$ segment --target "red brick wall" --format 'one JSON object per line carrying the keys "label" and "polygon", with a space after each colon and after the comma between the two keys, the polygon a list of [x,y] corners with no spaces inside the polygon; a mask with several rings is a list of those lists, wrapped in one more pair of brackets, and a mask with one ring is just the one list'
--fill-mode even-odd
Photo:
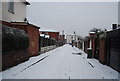
{"label": "red brick wall", "polygon": [[9,22],[4,21],[0,21],[0,25],[1,24],[8,26],[12,26],[11,25]]}
{"label": "red brick wall", "polygon": [[12,27],[24,30],[28,35],[29,37],[29,46],[28,50],[29,52],[29,56],[34,56],[38,55],[39,51],[39,29],[36,27],[32,25],[24,23],[12,23],[11,25]]}
{"label": "red brick wall", "polygon": [[16,28],[23,30],[27,33],[27,25],[11,25],[11,27]]}
{"label": "red brick wall", "polygon": [[2,60],[3,66],[3,70],[7,69],[8,68],[18,64],[25,60],[29,59],[29,56],[34,56],[38,55],[39,49],[39,29],[33,26],[34,25],[31,25],[27,24],[29,25],[24,25],[19,23],[18,25],[16,24],[12,24],[8,22],[2,22],[2,24],[6,25],[11,27],[20,29],[25,30],[29,37],[29,44],[30,44],[28,49],[22,50],[16,50],[9,52],[5,52],[7,53],[3,55],[6,55],[1,57],[4,58]]}
{"label": "red brick wall", "polygon": [[92,37],[96,35],[91,35],[86,39],[88,40],[84,42],[86,43],[85,46],[85,52],[87,52],[87,48],[90,48],[90,39],[91,41],[92,45],[91,43],[92,49],[92,57],[95,57],[95,39],[96,38]]}
{"label": "red brick wall", "polygon": [[59,41],[64,42],[65,40],[65,35],[59,35]]}
{"label": "red brick wall", "polygon": [[92,42],[92,57],[95,57],[95,39],[93,37]]}
{"label": "red brick wall", "polygon": [[84,49],[87,54],[87,48],[89,48],[89,41],[87,41],[89,40],[85,41],[85,49]]}
{"label": "red brick wall", "polygon": [[[86,51],[89,47],[90,49],[90,40],[88,40],[87,43],[87,48]],[[85,52],[88,53],[88,52],[89,51]]]}
{"label": "red brick wall", "polygon": [[[23,49],[25,50],[15,50],[8,52],[4,52],[4,54],[2,54],[2,70],[4,70],[8,68],[13,67],[13,66],[18,64],[29,59],[28,49]],[[8,26],[12,27],[11,23],[3,21],[2,20],[2,24]],[[15,28],[18,28],[16,27],[12,26]],[[1,21],[0,23],[1,25]]]}
{"label": "red brick wall", "polygon": [[103,39],[104,40],[99,40],[99,61],[104,64],[105,62],[105,40]]}
{"label": "red brick wall", "polygon": [[29,48],[28,48],[30,56],[34,56],[38,55],[39,49],[39,29],[30,25],[28,25],[27,32],[27,33],[29,37]]}
{"label": "red brick wall", "polygon": [[25,25],[16,24],[16,25],[9,22],[4,21],[0,21],[0,25],[1,24],[15,28],[21,29],[25,31],[27,34],[27,24]]}
{"label": "red brick wall", "polygon": [[50,35],[50,38],[56,38],[54,39],[58,41],[59,37],[59,32],[42,32],[42,34],[46,34]]}
{"label": "red brick wall", "polygon": [[89,33],[90,37],[95,37],[97,35],[94,33],[90,33],[90,35]]}
{"label": "red brick wall", "polygon": [[13,66],[18,64],[29,59],[29,57],[28,50],[26,49],[24,50],[16,50],[8,52],[5,52],[3,56],[2,57],[2,70],[9,69],[7,68],[13,67]]}

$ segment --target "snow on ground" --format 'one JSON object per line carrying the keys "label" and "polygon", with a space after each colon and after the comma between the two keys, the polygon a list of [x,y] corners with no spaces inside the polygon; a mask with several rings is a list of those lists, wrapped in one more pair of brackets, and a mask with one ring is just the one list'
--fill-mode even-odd
{"label": "snow on ground", "polygon": [[105,65],[100,64],[96,59],[87,59],[87,54],[75,47],[71,47],[71,46],[67,44],[65,45],[57,48],[53,50],[35,57],[30,58],[28,61],[27,61],[2,72],[2,78],[5,79],[118,79],[118,72],[109,67]]}
{"label": "snow on ground", "polygon": [[2,80],[2,72],[0,72],[0,81]]}

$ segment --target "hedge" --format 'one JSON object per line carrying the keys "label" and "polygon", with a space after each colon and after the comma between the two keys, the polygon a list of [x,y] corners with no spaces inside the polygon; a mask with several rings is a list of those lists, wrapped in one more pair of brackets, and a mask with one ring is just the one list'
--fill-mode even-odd
{"label": "hedge", "polygon": [[25,49],[29,47],[29,38],[25,31],[24,30],[16,29],[18,28],[13,28],[3,25],[2,26],[2,52],[6,52],[10,51],[17,50]]}

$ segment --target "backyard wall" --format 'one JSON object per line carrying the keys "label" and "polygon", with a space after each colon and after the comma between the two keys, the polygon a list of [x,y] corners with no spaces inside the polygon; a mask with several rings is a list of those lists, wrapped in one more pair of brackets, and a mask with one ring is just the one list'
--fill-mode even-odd
{"label": "backyard wall", "polygon": [[29,59],[29,57],[28,50],[26,49],[24,50],[16,50],[8,52],[5,52],[2,57],[2,70],[4,70],[14,66],[21,63],[22,62],[23,62]]}
{"label": "backyard wall", "polygon": [[29,59],[29,56],[28,49],[27,49],[29,45],[29,38],[25,32],[25,31],[15,28],[12,28],[4,25],[0,25],[2,26],[2,70],[8,69],[9,68],[20,63]]}
{"label": "backyard wall", "polygon": [[27,33],[29,37],[29,42],[30,44],[28,49],[29,51],[30,56],[35,56],[39,55],[39,50],[40,52],[39,47],[39,39],[40,41],[39,36],[39,29],[35,27],[32,25],[28,25],[27,29]]}
{"label": "backyard wall", "polygon": [[99,61],[104,64],[106,63],[106,43],[105,39],[100,39],[99,42]]}

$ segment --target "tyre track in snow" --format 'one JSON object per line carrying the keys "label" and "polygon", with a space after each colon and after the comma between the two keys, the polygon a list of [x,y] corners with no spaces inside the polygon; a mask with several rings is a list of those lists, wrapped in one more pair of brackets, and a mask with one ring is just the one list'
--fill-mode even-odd
{"label": "tyre track in snow", "polygon": [[[26,71],[24,70],[28,69],[34,65],[40,62],[49,56],[48,54],[47,56],[46,56],[39,60],[28,66],[20,71],[19,74],[21,72]],[[13,74],[13,76],[16,76],[18,73],[14,73],[16,74]]]}

